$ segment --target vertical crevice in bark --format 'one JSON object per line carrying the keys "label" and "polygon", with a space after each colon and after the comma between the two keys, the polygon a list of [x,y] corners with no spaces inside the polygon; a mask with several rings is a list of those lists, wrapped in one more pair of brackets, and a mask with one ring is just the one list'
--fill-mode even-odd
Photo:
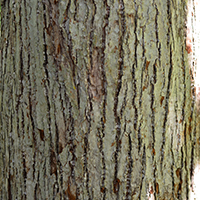
{"label": "vertical crevice in bark", "polygon": [[49,77],[47,69],[48,59],[47,46],[46,39],[46,35],[45,30],[47,30],[48,29],[47,24],[47,17],[46,13],[47,11],[45,3],[43,3],[43,11],[44,27],[43,33],[44,47],[44,61],[43,65],[45,73],[45,80],[44,78],[45,86],[47,83],[48,87],[50,83],[49,82]]}
{"label": "vertical crevice in bark", "polygon": [[164,150],[166,139],[165,132],[166,134],[166,128],[167,118],[169,110],[169,105],[170,91],[170,87],[172,72],[173,68],[172,57],[172,53],[171,44],[170,46],[170,66],[168,74],[168,82],[166,95],[165,110],[165,115],[163,125],[163,134],[162,132],[163,140],[162,146],[161,149],[162,147],[161,158],[161,170],[162,168],[164,157]]}
{"label": "vertical crevice in bark", "polygon": [[124,96],[122,104],[120,111],[120,118],[122,118],[124,113],[125,107],[126,109],[127,99],[127,95],[128,87],[126,83],[126,87]]}
{"label": "vertical crevice in bark", "polygon": [[132,104],[134,108],[135,112],[134,119],[134,126],[135,132],[137,128],[138,116],[138,112],[135,100],[137,96],[137,92],[136,77],[136,69],[138,68],[137,61],[138,63],[137,56],[137,48],[138,42],[137,35],[136,30],[137,32],[137,11],[138,7],[136,3],[136,1],[134,1],[135,7],[135,12],[134,21],[135,25],[134,29],[135,41],[134,46],[135,44],[135,50],[134,48],[135,53],[134,53],[135,58],[134,62],[135,62],[132,66],[132,71],[133,87],[134,85],[133,90],[133,94],[134,92],[133,97]]}
{"label": "vertical crevice in bark", "polygon": [[184,80],[183,78],[184,82],[184,99],[182,107],[182,125],[185,119],[185,106],[186,92],[186,66],[184,54],[184,45],[182,48],[182,62],[183,68],[182,66],[183,70],[183,74]]}
{"label": "vertical crevice in bark", "polygon": [[[90,114],[92,110],[91,108],[91,104],[90,107],[90,109],[87,114],[88,125],[88,129],[84,136],[84,155],[83,153],[84,157],[84,168],[83,166],[84,172],[84,176],[86,177],[86,181],[85,185],[86,184],[87,195],[89,199],[90,200],[91,200],[91,198],[89,190],[89,173],[87,165],[88,163],[87,158],[88,160],[87,154],[89,146],[88,141],[88,135],[90,134],[91,124],[91,116]],[[91,98],[90,100],[90,105],[91,103]]]}
{"label": "vertical crevice in bark", "polygon": [[[143,92],[148,86],[148,82],[146,85],[145,83],[147,78],[148,80],[148,73],[147,75],[148,71],[147,71],[148,69],[148,65],[150,64],[147,64],[148,62],[145,56],[145,52],[144,39],[145,26],[143,27],[142,28],[142,55],[144,59],[144,63],[142,68],[141,66],[141,84],[140,82],[141,86],[139,100],[139,106],[140,110],[143,102],[142,101]],[[147,72],[145,72],[146,69]],[[144,87],[143,85],[144,82]],[[142,146],[141,144],[140,146]]]}
{"label": "vertical crevice in bark", "polygon": [[[143,28],[142,26],[142,56],[144,58],[144,62],[142,67],[141,65],[141,78],[140,82],[141,88],[140,86],[139,103],[139,108],[141,111],[142,107],[142,103],[145,103],[143,102],[142,102],[143,92],[148,86],[149,82],[148,84],[149,75],[148,77],[148,72],[149,60],[148,62],[145,56],[145,50],[146,52],[145,48],[144,39],[145,41],[144,35],[146,26],[145,24]],[[141,151],[143,145],[142,142],[143,141],[142,134],[140,130],[141,127],[143,123],[143,116],[142,116],[140,121],[140,125],[138,131],[138,151],[140,154],[140,149]]]}
{"label": "vertical crevice in bark", "polygon": [[[23,164],[23,172],[24,186],[24,191],[26,191],[26,186],[27,174],[26,169],[27,171],[26,162],[26,154],[23,150],[22,152],[22,156]],[[24,199],[27,199],[26,192],[24,192]]]}
{"label": "vertical crevice in bark", "polygon": [[74,121],[74,119],[72,113],[72,107],[70,103],[69,112],[70,125],[69,136],[69,151],[70,151],[72,155],[72,159],[73,160],[69,161],[69,165],[71,169],[71,177],[73,182],[75,182],[75,167],[76,157],[75,153],[76,147],[74,143],[75,139],[74,126],[75,126]]}
{"label": "vertical crevice in bark", "polygon": [[117,109],[118,105],[118,96],[120,91],[121,85],[122,69],[119,69],[118,72],[118,81],[117,88],[115,93],[114,106],[113,110],[115,118],[116,128],[116,135],[115,139],[116,145],[116,149],[114,159],[115,157],[115,164],[114,177],[115,177],[113,182],[114,188],[114,193],[116,193],[118,197],[119,187],[119,179],[117,178],[118,164],[118,154],[120,150],[120,145],[119,141],[121,133],[121,124],[120,119],[118,115]]}
{"label": "vertical crevice in bark", "polygon": [[[138,134],[137,133],[138,147],[138,154],[141,154],[142,144],[142,140],[141,131],[141,127],[142,123],[140,122],[137,130]],[[141,121],[143,120],[142,118]]]}
{"label": "vertical crevice in bark", "polygon": [[[44,177],[47,177],[48,176],[47,171],[46,164],[47,166],[47,158],[45,158],[44,163]],[[44,181],[44,185],[45,189],[47,188],[46,181]]]}
{"label": "vertical crevice in bark", "polygon": [[177,168],[176,171],[176,175],[179,180],[180,180],[178,185],[177,186],[177,191],[175,188],[176,192],[176,198],[181,199],[182,199],[183,195],[182,197],[182,182],[183,184],[182,180],[183,182],[182,177],[184,164],[183,161],[183,156],[184,158],[183,153],[183,147],[180,148],[181,156],[181,164],[180,168]]}
{"label": "vertical crevice in bark", "polygon": [[122,85],[122,81],[124,62],[124,55],[123,44],[125,32],[125,25],[126,25],[124,13],[124,4],[123,0],[120,0],[119,3],[119,11],[118,9],[119,15],[119,32],[120,36],[119,39],[119,46],[118,69],[117,85],[116,87],[114,99],[114,105],[113,109],[115,121],[116,129],[116,135],[115,139],[116,143],[116,148],[114,156],[115,167],[114,172],[113,189],[114,193],[118,196],[116,197],[119,198],[119,193],[120,181],[117,176],[118,176],[118,159],[121,146],[121,139],[120,141],[121,133],[121,124],[120,117],[118,111],[118,101],[119,95]]}
{"label": "vertical crevice in bark", "polygon": [[137,67],[138,66],[133,64],[132,69],[132,78],[133,82],[132,80],[133,84],[133,96],[132,103],[134,110],[134,114],[135,112],[134,117],[134,129],[136,132],[137,127],[138,113],[136,104],[135,99],[137,96],[137,88],[136,83],[135,72]]}
{"label": "vertical crevice in bark", "polygon": [[[22,108],[23,106],[22,104],[24,103],[22,99],[23,99],[24,92],[24,88],[23,84],[24,80],[24,71],[23,54],[23,49],[24,45],[22,39],[22,18],[21,14],[22,10],[22,0],[19,5],[20,5],[19,10],[19,31],[20,45],[19,49],[20,47],[19,57],[20,55],[20,67],[19,71],[20,81],[20,92],[17,107],[17,112],[21,111],[21,130],[18,131],[21,132],[22,130],[22,135],[25,136],[25,131],[24,116],[24,112]],[[24,193],[23,195],[26,200],[26,193],[27,187],[26,182],[27,174],[26,159],[25,150],[23,146],[22,148],[22,155],[23,169],[23,173],[24,189]],[[22,140],[22,145],[23,143],[23,138]]]}
{"label": "vertical crevice in bark", "polygon": [[127,171],[127,175],[126,182],[127,182],[126,187],[126,198],[125,198],[126,200],[131,199],[132,195],[131,181],[132,177],[132,175],[131,177],[133,165],[132,150],[132,146],[131,133],[129,133],[128,136],[129,144],[128,159]]}
{"label": "vertical crevice in bark", "polygon": [[139,200],[141,200],[142,196],[142,187],[145,176],[146,170],[146,148],[144,143],[143,149],[143,153],[141,161],[142,166],[141,173],[142,177],[141,178],[140,188],[138,189],[140,189],[139,194]]}
{"label": "vertical crevice in bark", "polygon": [[[50,110],[50,105],[48,95],[48,90],[47,88],[49,84],[48,72],[47,69],[48,59],[47,48],[46,39],[45,39],[46,37],[45,30],[43,31],[44,47],[44,61],[43,65],[45,73],[44,84],[45,91],[45,95],[47,103],[48,112],[49,114]],[[46,26],[46,13],[45,4],[44,6],[44,14],[45,28]],[[49,119],[48,124],[49,122],[48,126],[49,134],[50,132],[50,115],[48,114],[48,121]]]}
{"label": "vertical crevice in bark", "polygon": [[[19,30],[20,34],[19,32],[20,37],[19,35],[20,41],[20,70],[19,68],[20,80],[21,92],[20,92],[18,104],[20,104],[21,98],[23,95],[23,89],[24,91],[23,82],[23,72],[24,74],[23,67],[23,55],[22,57],[23,49],[22,34],[22,28]],[[19,26],[22,27],[21,16],[20,14],[19,23]],[[19,12],[20,13],[21,13],[21,7],[20,5]],[[21,1],[20,4],[21,6]]]}
{"label": "vertical crevice in bark", "polygon": [[88,123],[87,131],[86,132],[84,136],[84,151],[83,155],[84,159],[83,176],[84,175],[86,179],[86,184],[85,182],[86,186],[87,194],[90,200],[91,200],[89,189],[89,184],[88,186],[89,180],[89,174],[87,166],[87,158],[88,160],[87,153],[89,148],[88,139],[88,135],[90,134],[91,124],[91,111],[93,110],[92,105],[92,98],[89,91],[90,91],[90,83],[89,70],[87,70],[87,81],[88,85],[87,89],[88,93],[88,108],[86,108],[86,114],[85,112],[86,119]]}
{"label": "vertical crevice in bark", "polygon": [[188,179],[189,175],[187,163],[188,152],[187,145],[187,135],[186,137],[187,131],[187,123],[185,123],[184,130],[184,136],[185,150],[185,152],[186,156],[185,154],[185,160],[183,160],[183,164],[185,168],[186,174],[186,198],[189,199],[189,187],[188,185],[189,183]]}
{"label": "vertical crevice in bark", "polygon": [[[171,152],[172,156],[171,160],[172,158],[171,171],[172,186],[172,194],[171,194],[173,197],[174,199],[174,195],[175,189],[174,190],[175,186],[174,182],[175,184],[174,177],[174,168],[175,164],[174,159],[174,155],[173,150]],[[173,142],[174,136],[172,133],[171,140],[171,149],[173,149],[173,143],[174,141]]]}
{"label": "vertical crevice in bark", "polygon": [[[153,166],[154,183],[154,192],[156,189],[156,169],[155,152],[155,110],[154,105],[155,107],[154,102],[155,101],[154,98],[155,98],[154,95],[154,84],[156,84],[156,61],[153,65],[153,80],[152,78],[150,85],[151,83],[151,107],[150,105],[152,113],[150,114],[152,115],[151,118],[151,128],[153,140],[152,143],[152,158],[153,164],[152,168]],[[156,193],[155,191],[154,196],[155,200],[156,200]]]}
{"label": "vertical crevice in bark", "polygon": [[157,5],[154,1],[154,6],[156,10],[155,21],[155,25],[156,39],[156,45],[158,49],[159,55],[159,62],[160,60],[160,49],[159,44],[160,44],[159,40],[158,31],[159,31],[158,28],[158,18],[159,12],[157,6]]}
{"label": "vertical crevice in bark", "polygon": [[39,197],[38,192],[39,194],[39,179],[40,181],[39,176],[39,172],[36,180],[36,183],[34,189],[34,199],[37,200]]}
{"label": "vertical crevice in bark", "polygon": [[[23,143],[23,138],[22,141],[22,145],[21,156],[23,164],[23,180],[24,184],[22,186],[23,190],[22,190],[24,198],[26,199],[26,188],[27,174],[26,159],[25,149]],[[21,118],[22,116],[21,121],[21,131],[20,129],[16,129],[20,132],[22,132],[22,138],[26,137],[25,136],[25,130],[24,117],[24,113],[22,109]],[[17,116],[17,120],[19,120],[19,119]],[[20,123],[19,121],[17,122]]]}
{"label": "vertical crevice in bark", "polygon": [[11,180],[12,182],[10,173],[9,171],[8,182],[8,187],[7,185],[8,189],[8,199],[11,200],[12,200],[12,195],[11,182]]}
{"label": "vertical crevice in bark", "polygon": [[137,68],[138,67],[137,62],[138,62],[137,55],[137,49],[138,43],[137,32],[136,32],[138,28],[137,23],[138,17],[138,13],[137,9],[138,11],[138,6],[136,2],[136,0],[134,0],[135,8],[135,9],[134,24],[135,22],[134,26],[135,25],[134,31],[135,37],[135,45],[134,43],[135,47],[135,67]]}
{"label": "vertical crevice in bark", "polygon": [[32,141],[34,145],[34,148],[33,146],[35,153],[34,151],[33,164],[33,181],[35,178],[35,172],[36,154],[36,144],[37,138],[36,140],[35,126],[33,110],[32,103],[33,105],[32,99],[34,96],[32,92],[32,88],[34,91],[33,84],[31,83],[30,66],[31,68],[30,59],[30,51],[31,53],[30,46],[30,39],[28,33],[28,22],[27,15],[28,17],[26,1],[24,1],[24,4],[21,4],[24,6],[25,16],[26,14],[25,21],[25,25],[26,27],[25,32],[25,36],[28,43],[26,46],[27,51],[28,53],[26,55],[28,60],[27,61],[27,70],[28,71],[24,72],[27,76],[28,80],[28,100],[29,112],[29,116],[27,117],[30,117],[32,128]]}
{"label": "vertical crevice in bark", "polygon": [[[60,189],[58,182],[60,181],[58,179],[60,178],[58,177],[59,175],[62,176],[61,166],[59,158],[59,133],[58,126],[55,114],[56,112],[56,108],[54,113],[55,125],[55,140],[56,138],[55,145],[55,153],[56,151],[55,155],[57,167],[56,179],[54,185],[54,195],[56,198],[56,194],[57,194],[59,190],[62,190],[62,186]],[[62,198],[62,193],[60,193],[60,197]]]}
{"label": "vertical crevice in bark", "polygon": [[8,131],[9,133],[8,138],[9,148],[8,146],[9,156],[9,162],[8,167],[9,165],[8,174],[8,196],[10,200],[14,197],[13,196],[12,194],[14,190],[15,185],[13,184],[12,183],[12,179],[14,178],[14,174],[12,170],[13,166],[13,155],[12,151],[13,141],[11,133],[12,135],[12,116],[10,116],[10,120],[7,121],[9,121],[8,126]]}
{"label": "vertical crevice in bark", "polygon": [[101,133],[99,134],[100,140],[100,150],[102,158],[101,163],[102,161],[102,174],[101,187],[101,191],[103,194],[103,200],[107,199],[106,198],[106,193],[107,191],[105,185],[106,173],[105,154],[103,148],[104,150],[104,144],[105,130],[106,116],[106,112],[107,94],[107,82],[105,64],[105,58],[106,40],[106,28],[108,27],[109,23],[110,11],[110,7],[108,4],[107,0],[104,0],[105,12],[104,21],[105,19],[104,25],[102,31],[102,55],[101,59],[102,63],[101,65],[102,73],[102,80],[103,78],[102,87],[102,91],[103,97],[102,102],[103,100],[102,107],[102,116],[101,120],[102,134]]}
{"label": "vertical crevice in bark", "polygon": [[[64,103],[68,103],[68,101],[70,105],[69,99],[66,93],[66,89],[64,85],[65,84],[60,84],[59,87],[59,100],[61,104],[62,117],[64,122],[64,126],[65,134],[66,134],[67,122],[67,120],[65,114],[65,110],[66,108],[64,107]],[[64,135],[65,136],[64,139],[62,137],[62,141],[63,142],[59,141],[58,150],[58,154],[62,153],[63,149],[66,145],[66,135]],[[63,98],[62,96],[63,94]],[[58,139],[60,139],[59,137]]]}
{"label": "vertical crevice in bark", "polygon": [[169,47],[171,40],[171,35],[169,34],[172,34],[171,27],[172,27],[171,14],[171,3],[170,2],[172,1],[168,0],[167,1],[167,11],[168,17],[167,15],[169,25],[168,28],[167,36],[168,40],[167,39],[167,44]]}
{"label": "vertical crevice in bark", "polygon": [[[190,179],[191,181],[193,177],[194,167],[194,163],[195,165],[194,160],[194,155],[195,155],[194,151],[196,144],[196,143],[194,140],[192,143],[191,156],[190,171]],[[194,128],[194,135],[196,135],[196,128]]]}
{"label": "vertical crevice in bark", "polygon": [[100,143],[99,148],[101,155],[101,160],[103,168],[102,171],[102,176],[101,185],[101,189],[100,187],[102,194],[103,192],[103,199],[107,198],[106,197],[106,193],[105,182],[105,174],[106,170],[105,161],[103,147],[103,138],[105,134],[104,131],[104,123],[102,120],[102,133],[100,133],[100,130],[98,130],[98,134],[100,139]]}

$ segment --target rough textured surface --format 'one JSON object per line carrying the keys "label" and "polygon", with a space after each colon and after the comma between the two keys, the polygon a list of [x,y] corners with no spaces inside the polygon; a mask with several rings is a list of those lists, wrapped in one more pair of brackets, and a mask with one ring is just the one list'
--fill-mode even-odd
{"label": "rough textured surface", "polygon": [[197,146],[196,141],[196,115],[191,85],[185,40],[186,2],[178,0],[111,0],[71,1],[63,0],[11,1],[2,1],[1,48],[0,88],[0,193],[1,199],[67,199],[71,200],[128,199],[188,199],[190,184]]}

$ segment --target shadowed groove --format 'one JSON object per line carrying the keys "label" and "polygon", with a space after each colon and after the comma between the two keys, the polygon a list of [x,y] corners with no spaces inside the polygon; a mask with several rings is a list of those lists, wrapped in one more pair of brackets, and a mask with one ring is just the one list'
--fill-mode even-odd
{"label": "shadowed groove", "polygon": [[118,105],[119,95],[122,85],[122,81],[124,62],[124,56],[123,43],[125,32],[125,26],[126,22],[125,21],[124,4],[123,0],[119,0],[119,11],[118,9],[119,15],[119,32],[120,36],[119,41],[119,51],[118,49],[119,54],[118,61],[118,71],[117,84],[115,92],[114,101],[114,105],[113,109],[116,127],[116,135],[115,139],[116,143],[116,149],[114,155],[114,159],[115,165],[114,172],[113,189],[114,193],[118,196],[116,197],[119,198],[119,193],[120,181],[117,177],[118,169],[118,158],[121,147],[120,141],[121,131],[121,123],[119,115],[117,111]]}
{"label": "shadowed groove", "polygon": [[102,137],[100,136],[101,134],[99,134],[100,138],[100,150],[102,158],[102,174],[101,187],[101,191],[103,194],[103,200],[107,199],[106,198],[106,189],[105,187],[106,171],[105,156],[103,148],[103,139],[105,135],[105,127],[104,123],[106,123],[106,113],[107,95],[107,81],[105,67],[105,58],[106,40],[106,29],[109,24],[110,10],[110,6],[108,6],[108,4],[107,0],[104,0],[105,11],[105,15],[104,17],[105,23],[102,32],[102,56],[101,60],[102,62],[101,66],[102,70],[103,84],[102,92],[103,96],[103,104],[102,108],[103,112],[101,120],[102,132]]}

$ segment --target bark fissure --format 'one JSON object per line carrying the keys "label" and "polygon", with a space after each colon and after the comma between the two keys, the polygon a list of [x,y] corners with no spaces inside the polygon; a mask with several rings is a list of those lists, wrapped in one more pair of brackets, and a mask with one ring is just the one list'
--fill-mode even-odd
{"label": "bark fissure", "polygon": [[131,198],[132,196],[131,180],[132,178],[131,174],[132,174],[133,163],[132,152],[132,146],[131,133],[129,133],[128,136],[129,144],[128,159],[127,171],[127,175],[126,182],[127,180],[126,189],[126,198],[127,200]]}
{"label": "bark fissure", "polygon": [[138,7],[136,3],[136,0],[134,0],[135,8],[135,9],[134,24],[135,22],[134,26],[135,25],[134,31],[135,37],[135,45],[134,43],[135,47],[135,63],[136,69],[138,67],[137,62],[138,62],[137,55],[137,50],[138,42],[137,33],[136,32],[138,28],[137,23],[138,13],[137,9],[138,11]]}
{"label": "bark fissure", "polygon": [[[141,65],[141,80],[139,81],[141,81],[140,85],[141,84],[140,92],[139,105],[140,109],[142,105],[142,100],[143,92],[148,86],[148,82],[149,81],[145,81],[148,79],[148,69],[147,65],[148,66],[147,62],[148,62],[145,56],[144,38],[145,27],[143,27],[142,30],[142,54],[144,59],[143,68]],[[145,84],[146,82],[147,82],[147,84]],[[143,84],[143,82],[144,83],[144,87]],[[146,69],[147,67],[147,71]]]}
{"label": "bark fissure", "polygon": [[[173,144],[174,140],[174,135],[172,132],[171,141],[171,146],[172,152],[171,150],[172,158],[171,171],[172,187],[175,187],[174,180],[174,171],[173,173],[175,163],[174,160]],[[172,195],[174,199],[174,190],[172,190]]]}
{"label": "bark fissure", "polygon": [[127,95],[128,87],[126,83],[126,87],[124,96],[122,104],[120,111],[120,117],[121,119],[123,115],[126,107],[127,101]]}
{"label": "bark fissure", "polygon": [[186,67],[184,53],[184,47],[182,47],[182,58],[183,72],[183,76],[184,80],[183,78],[184,82],[184,99],[182,107],[182,125],[185,119],[185,106],[186,92],[186,83],[185,85],[186,79]]}
{"label": "bark fissure", "polygon": [[[47,22],[47,17],[48,9],[46,9],[46,6],[43,2],[43,8],[44,12],[43,16],[44,22],[43,37],[44,47],[43,52],[44,54],[43,67],[45,74],[45,76],[43,80],[44,82],[44,94],[46,102],[46,107],[47,127],[47,133],[44,137],[49,139],[45,142],[47,143],[49,148],[49,152],[48,156],[49,160],[45,162],[45,169],[49,169],[47,171],[45,170],[47,174],[47,176],[52,176],[54,173],[56,177],[57,175],[57,166],[56,157],[53,144],[52,136],[51,123],[52,123],[51,116],[51,110],[52,110],[51,106],[50,91],[51,83],[49,79],[48,70],[48,57],[47,42],[46,38],[47,36],[45,32],[45,29],[48,27]],[[49,188],[50,186],[50,182],[47,182],[47,183],[46,187]]]}
{"label": "bark fissure", "polygon": [[69,164],[71,169],[71,173],[72,181],[76,182],[75,181],[75,170],[74,172],[75,167],[76,157],[75,153],[76,147],[74,143],[75,138],[74,127],[74,118],[73,118],[71,109],[72,109],[71,105],[70,104],[69,115],[70,121],[71,119],[70,126],[71,126],[69,132],[69,143],[70,147],[69,150],[72,154],[72,159],[73,160],[69,161]]}
{"label": "bark fissure", "polygon": [[[136,131],[137,127],[138,115],[137,107],[136,104],[135,99],[137,96],[137,88],[136,84],[135,73],[136,70],[133,64],[132,68],[132,72],[133,86],[133,96],[132,103],[134,110],[134,128]],[[137,69],[137,66],[136,67]]]}
{"label": "bark fissure", "polygon": [[104,96],[102,106],[102,116],[101,120],[102,134],[103,135],[99,134],[100,140],[100,150],[102,158],[101,163],[102,161],[102,174],[101,187],[101,191],[103,194],[103,200],[107,199],[106,198],[106,193],[107,191],[105,185],[106,173],[105,154],[103,149],[105,133],[106,114],[107,93],[107,80],[105,70],[105,58],[106,40],[106,28],[107,28],[109,24],[110,10],[110,6],[108,6],[107,0],[104,0],[105,12],[106,13],[104,17],[105,20],[104,25],[102,32],[102,57],[101,59],[102,63],[101,65],[103,82],[102,85],[102,92]]}
{"label": "bark fissure", "polygon": [[168,23],[169,23],[167,35],[168,39],[167,41],[167,45],[169,46],[171,41],[171,35],[173,32],[171,30],[172,25],[171,14],[171,3],[170,2],[172,1],[168,0],[167,1],[167,11],[168,17],[167,15],[168,19]]}
{"label": "bark fissure", "polygon": [[[154,105],[155,101],[154,103],[155,99],[154,101],[155,96],[154,91],[154,85],[156,82],[156,63],[154,63],[153,66],[153,74],[154,74],[153,78],[151,82],[151,107],[150,105],[152,113],[150,114],[152,115],[151,118],[151,128],[153,140],[152,143],[152,156],[153,170],[153,174],[155,178],[154,181],[154,192],[156,189],[156,169],[155,152],[155,113],[154,109],[155,110],[154,106],[156,105]],[[154,196],[155,200],[156,200],[156,192]]]}
{"label": "bark fissure", "polygon": [[91,117],[90,115],[86,117],[88,117],[88,124],[89,124],[87,132],[85,133],[84,140],[84,175],[86,178],[86,188],[88,199],[91,200],[91,197],[89,189],[89,170],[87,166],[88,163],[87,158],[88,160],[87,155],[87,153],[89,148],[88,139],[88,135],[90,134],[91,124]]}
{"label": "bark fissure", "polygon": [[[140,121],[138,128],[137,132],[138,131],[137,137],[138,143],[138,153],[139,155],[142,148],[142,140],[141,131],[141,127],[142,123]],[[143,120],[142,118],[141,121]]]}
{"label": "bark fissure", "polygon": [[139,200],[141,200],[142,196],[141,193],[142,195],[142,187],[146,172],[146,153],[145,144],[143,147],[143,152],[141,161],[142,165],[141,172],[142,177],[141,178],[140,189],[139,193],[140,191]]}
{"label": "bark fissure", "polygon": [[124,2],[121,0],[119,2],[119,35],[120,33],[119,42],[119,47],[118,68],[118,73],[117,82],[114,99],[114,105],[113,109],[116,127],[116,135],[115,140],[116,144],[116,148],[114,156],[114,160],[115,164],[114,172],[113,189],[114,193],[116,193],[117,197],[118,198],[119,198],[120,180],[118,177],[118,162],[121,145],[120,142],[121,144],[120,136],[121,138],[121,123],[118,111],[119,94],[122,86],[122,80],[124,63],[124,59],[123,54],[124,56],[123,43],[125,31],[125,25],[124,6]]}
{"label": "bark fissure", "polygon": [[[24,189],[23,187],[24,191],[22,191],[23,193],[24,198],[26,199],[27,195],[26,197],[26,188],[27,174],[26,159],[25,149],[23,144],[23,140],[22,143],[23,146],[22,147],[21,153],[23,165],[23,173]],[[21,115],[22,114],[21,126],[22,130],[21,128],[22,132],[22,136],[25,137],[25,133],[24,130],[25,126],[24,121],[24,112],[22,111]]]}
{"label": "bark fissure", "polygon": [[133,87],[133,94],[134,92],[132,103],[133,106],[135,111],[134,114],[135,112],[134,119],[134,128],[136,131],[137,127],[138,117],[138,112],[135,100],[137,96],[137,89],[136,80],[136,76],[135,74],[138,67],[137,50],[138,42],[137,35],[136,30],[137,32],[137,11],[138,7],[136,3],[136,1],[134,1],[135,7],[134,25],[134,29],[135,41],[134,46],[135,44],[134,53],[134,64],[132,66],[132,71]]}
{"label": "bark fissure", "polygon": [[172,56],[171,45],[170,47],[170,66],[168,74],[168,82],[166,95],[165,110],[165,114],[163,126],[163,131],[162,135],[163,139],[162,147],[160,148],[162,148],[161,157],[161,167],[162,169],[162,165],[164,158],[164,150],[166,139],[166,127],[167,119],[169,111],[169,106],[170,90],[171,78],[173,69]]}
{"label": "bark fissure", "polygon": [[[18,105],[20,105],[22,99],[21,99],[23,95],[23,89],[24,91],[23,82],[23,78],[24,80],[23,73],[23,55],[22,57],[23,49],[22,34],[22,29],[19,30],[20,34],[19,32],[20,36],[19,34],[20,42],[20,47],[21,45],[20,50],[20,67],[19,71],[20,77],[20,82],[21,88],[20,86],[21,91],[19,97]],[[22,26],[21,17],[19,19],[19,25]],[[21,6],[19,9],[19,14],[21,11]]]}
{"label": "bark fissure", "polygon": [[186,197],[188,200],[189,196],[189,188],[188,183],[189,181],[188,180],[189,174],[187,166],[187,155],[188,157],[187,148],[187,138],[186,140],[187,136],[186,134],[187,130],[187,125],[185,122],[184,132],[184,136],[185,150],[185,154],[186,154],[184,159],[186,160],[183,160],[183,164],[185,168],[186,173],[185,177],[186,175]]}

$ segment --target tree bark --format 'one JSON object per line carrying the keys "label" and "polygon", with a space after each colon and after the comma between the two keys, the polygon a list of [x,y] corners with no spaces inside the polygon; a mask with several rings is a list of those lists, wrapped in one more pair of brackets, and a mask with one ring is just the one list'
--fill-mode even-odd
{"label": "tree bark", "polygon": [[185,42],[185,25],[187,12],[186,7],[186,1],[172,0],[102,0],[77,1],[63,0],[11,1],[2,1],[1,41],[0,98],[1,113],[0,118],[0,177],[1,199],[65,199],[69,200],[130,199],[155,199],[159,200],[180,199],[189,199],[189,193],[193,170],[197,153],[197,139],[195,102],[193,98],[194,91],[191,87],[191,79]]}

